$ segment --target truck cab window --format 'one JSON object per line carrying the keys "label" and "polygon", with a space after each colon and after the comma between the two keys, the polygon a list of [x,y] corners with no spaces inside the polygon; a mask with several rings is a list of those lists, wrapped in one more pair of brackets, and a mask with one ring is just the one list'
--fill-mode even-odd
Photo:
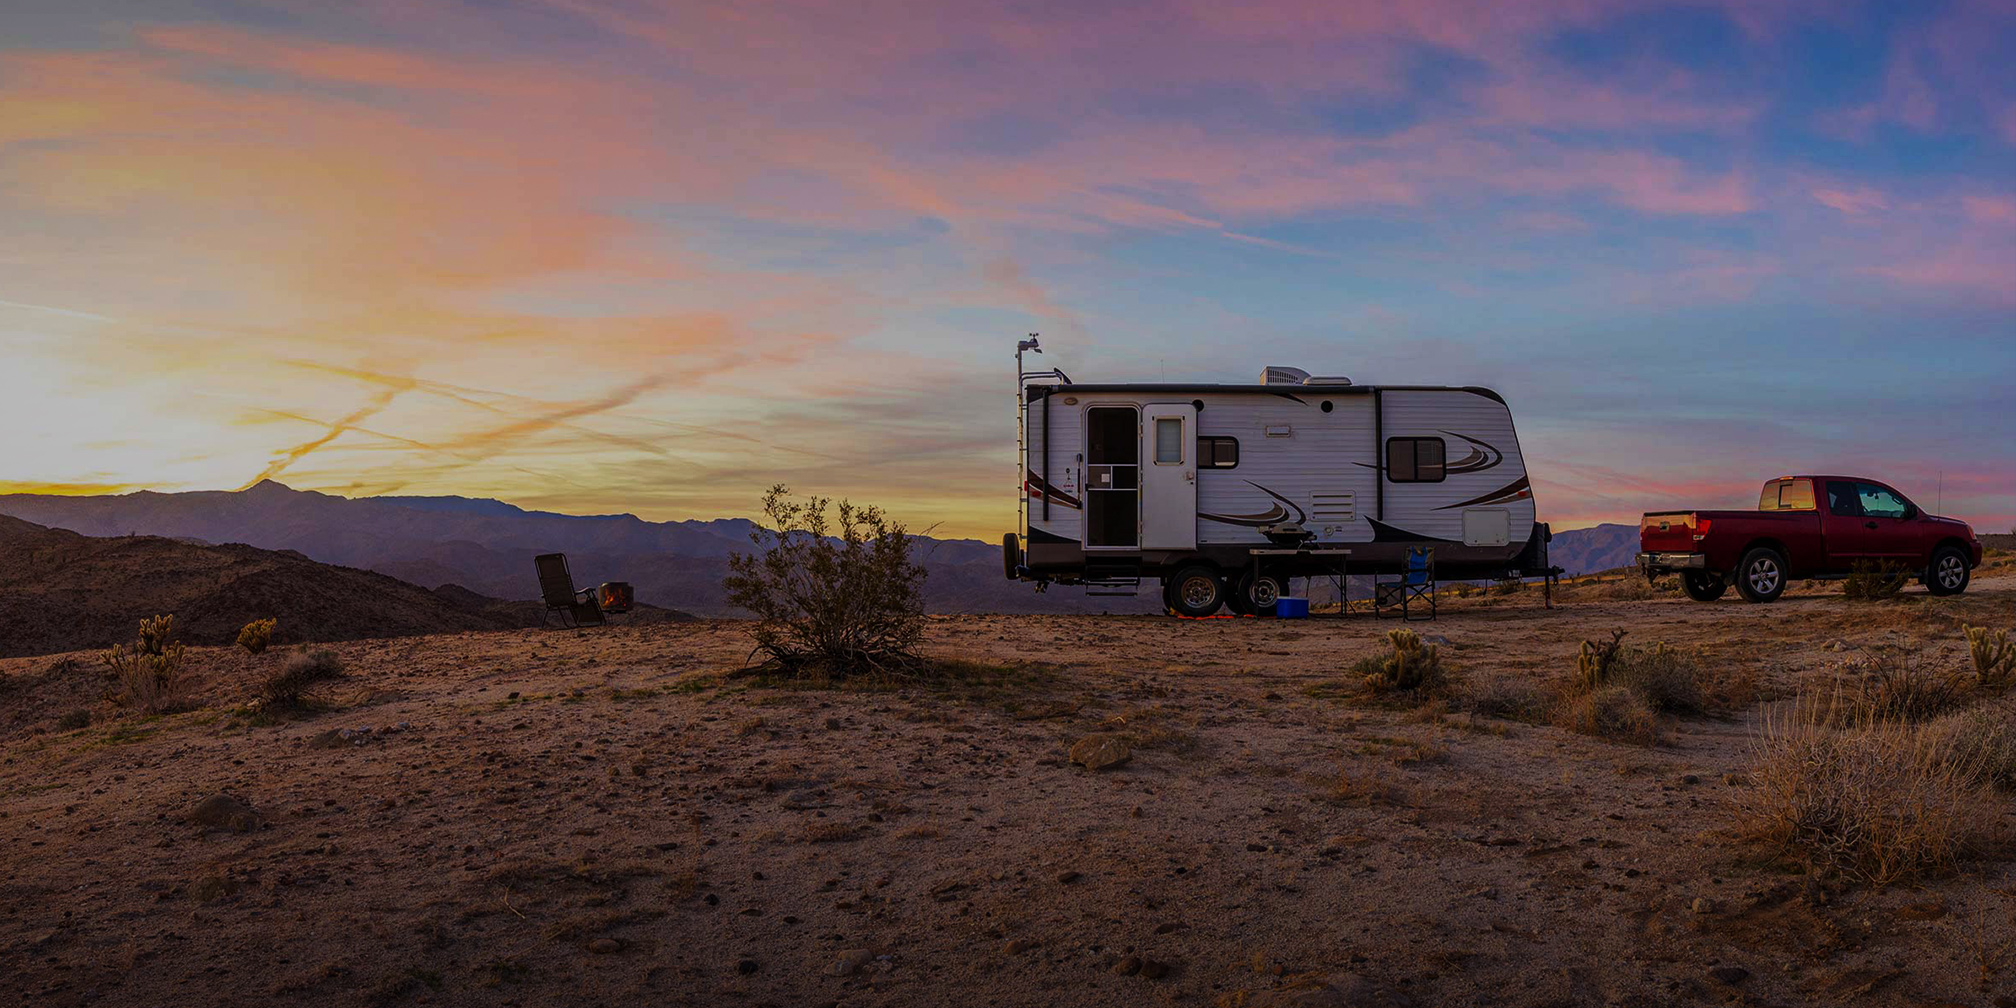
{"label": "truck cab window", "polygon": [[1812,481],[1805,479],[1783,479],[1766,483],[1761,494],[1758,511],[1810,511],[1815,509],[1815,497]]}
{"label": "truck cab window", "polygon": [[1396,483],[1415,482],[1442,482],[1445,478],[1446,445],[1442,438],[1392,438],[1387,440],[1387,475],[1389,480]]}
{"label": "truck cab window", "polygon": [[1834,515],[1858,517],[1864,514],[1855,484],[1843,481],[1829,481],[1826,485],[1829,511]]}
{"label": "truck cab window", "polygon": [[1885,487],[1866,483],[1857,483],[1855,487],[1862,514],[1867,517],[1890,518],[1902,518],[1906,516],[1910,506],[1899,496]]}

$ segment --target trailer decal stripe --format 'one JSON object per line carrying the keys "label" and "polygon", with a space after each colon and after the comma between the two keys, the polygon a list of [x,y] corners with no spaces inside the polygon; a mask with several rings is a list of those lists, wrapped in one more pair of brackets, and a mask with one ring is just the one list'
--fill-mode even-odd
{"label": "trailer decal stripe", "polygon": [[1265,487],[1251,481],[1244,481],[1278,501],[1268,511],[1260,514],[1242,515],[1219,515],[1200,512],[1197,517],[1226,524],[1254,527],[1262,527],[1282,522],[1290,516],[1289,508],[1293,508],[1296,524],[1307,522],[1306,512],[1291,500]]}
{"label": "trailer decal stripe", "polygon": [[1522,477],[1512,483],[1493,491],[1472,499],[1440,507],[1435,510],[1447,510],[1480,505],[1506,503],[1531,497],[1530,481],[1528,477]]}
{"label": "trailer decal stripe", "polygon": [[1078,499],[1058,489],[1031,471],[1025,480],[1025,490],[1031,497],[1055,502],[1061,506],[1073,509],[1082,509]]}

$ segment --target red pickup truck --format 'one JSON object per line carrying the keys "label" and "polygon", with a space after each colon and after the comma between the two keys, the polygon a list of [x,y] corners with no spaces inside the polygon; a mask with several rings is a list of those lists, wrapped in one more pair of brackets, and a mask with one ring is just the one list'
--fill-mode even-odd
{"label": "red pickup truck", "polygon": [[1649,579],[1663,573],[1679,573],[1687,594],[1698,602],[1719,599],[1732,582],[1743,599],[1755,603],[1776,601],[1791,579],[1844,578],[1860,564],[1871,563],[1914,571],[1932,595],[1951,595],[1963,591],[1982,558],[1982,544],[1965,522],[1927,514],[1889,485],[1863,477],[1804,475],[1777,478],[1764,484],[1757,511],[1671,511],[1646,513],[1641,517],[1639,566]]}

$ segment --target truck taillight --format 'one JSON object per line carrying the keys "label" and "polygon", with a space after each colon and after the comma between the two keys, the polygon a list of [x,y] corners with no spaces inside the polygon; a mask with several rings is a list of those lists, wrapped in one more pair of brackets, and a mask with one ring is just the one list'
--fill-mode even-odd
{"label": "truck taillight", "polygon": [[1693,537],[1696,542],[1705,539],[1710,531],[1711,519],[1704,517],[1699,517],[1694,522],[1694,533]]}

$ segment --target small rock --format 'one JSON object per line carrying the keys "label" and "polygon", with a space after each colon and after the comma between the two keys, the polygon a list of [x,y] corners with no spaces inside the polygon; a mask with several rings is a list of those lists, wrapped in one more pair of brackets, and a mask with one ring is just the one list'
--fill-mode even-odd
{"label": "small rock", "polygon": [[623,948],[622,943],[616,939],[604,937],[592,940],[588,946],[589,951],[596,954],[610,954],[618,952]]}
{"label": "small rock", "polygon": [[1700,779],[1698,775],[1692,774],[1685,774],[1681,779],[1682,783],[1686,785],[1696,785],[1700,783]]}
{"label": "small rock", "polygon": [[1747,969],[1736,966],[1723,966],[1714,968],[1709,971],[1709,976],[1718,982],[1727,985],[1736,985],[1747,979],[1751,975]]}
{"label": "small rock", "polygon": [[759,965],[757,961],[745,958],[738,961],[736,965],[737,973],[741,975],[751,975],[758,971]]}
{"label": "small rock", "polygon": [[1012,956],[1021,954],[1037,947],[1038,942],[1025,938],[1019,938],[1008,941],[1003,947],[1003,953]]}
{"label": "small rock", "polygon": [[1167,975],[1171,968],[1169,964],[1156,960],[1142,960],[1140,968],[1140,976],[1149,979],[1160,979]]}
{"label": "small rock", "polygon": [[198,804],[187,816],[188,820],[206,829],[230,829],[237,832],[249,832],[258,827],[259,819],[254,809],[243,801],[227,794],[217,794]]}
{"label": "small rock", "polygon": [[1714,900],[1706,897],[1697,897],[1691,904],[1692,912],[1696,914],[1712,914],[1716,912],[1717,906]]}
{"label": "small rock", "polygon": [[849,949],[837,953],[833,962],[828,966],[826,971],[829,975],[842,976],[852,975],[874,959],[873,953],[867,949]]}
{"label": "small rock", "polygon": [[1059,874],[1057,878],[1058,883],[1067,885],[1077,881],[1083,876],[1078,871],[1072,870],[1068,870]]}
{"label": "small rock", "polygon": [[1131,759],[1131,744],[1124,738],[1114,734],[1097,733],[1083,737],[1069,749],[1069,760],[1095,771],[1122,765]]}
{"label": "small rock", "polygon": [[1140,958],[1133,956],[1127,956],[1113,965],[1112,972],[1122,976],[1131,976],[1141,972],[1143,964]]}

